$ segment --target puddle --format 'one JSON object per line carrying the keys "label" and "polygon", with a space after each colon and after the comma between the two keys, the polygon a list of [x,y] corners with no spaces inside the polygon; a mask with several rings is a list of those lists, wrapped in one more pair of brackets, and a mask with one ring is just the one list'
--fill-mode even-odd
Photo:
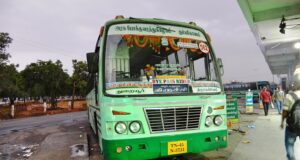
{"label": "puddle", "polygon": [[14,144],[2,144],[4,145],[0,145],[0,160],[20,159],[26,159],[30,157],[37,148],[40,145],[36,144],[32,145]]}
{"label": "puddle", "polygon": [[77,157],[81,157],[88,156],[88,154],[87,145],[83,144],[78,144],[70,146],[71,150],[71,156],[72,158]]}
{"label": "puddle", "polygon": [[9,154],[3,153],[0,152],[0,160],[9,160],[10,159]]}
{"label": "puddle", "polygon": [[18,132],[20,130],[12,129],[14,130],[10,130],[13,132]]}

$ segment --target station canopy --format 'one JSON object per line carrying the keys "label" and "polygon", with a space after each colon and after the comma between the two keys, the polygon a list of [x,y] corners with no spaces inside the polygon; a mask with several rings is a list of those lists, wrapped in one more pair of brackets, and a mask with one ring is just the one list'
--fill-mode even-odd
{"label": "station canopy", "polygon": [[[238,0],[239,5],[253,33],[260,48],[271,71],[274,75],[286,74],[290,77],[296,66],[300,61],[299,57],[300,53],[300,47],[298,50],[295,46],[296,42],[300,42],[300,0]],[[284,23],[287,25],[280,31],[280,23]],[[282,20],[284,16],[285,21]]]}

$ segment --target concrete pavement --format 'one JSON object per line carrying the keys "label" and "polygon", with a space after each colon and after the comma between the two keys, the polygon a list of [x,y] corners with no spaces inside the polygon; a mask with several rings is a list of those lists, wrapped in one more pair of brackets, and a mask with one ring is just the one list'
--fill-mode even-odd
{"label": "concrete pavement", "polygon": [[[286,160],[286,154],[284,144],[284,131],[280,127],[281,115],[279,115],[276,109],[271,109],[268,116],[264,116],[263,111],[258,109],[259,115],[255,122],[253,126],[248,126],[250,127],[246,135],[243,138],[231,155],[229,160]],[[296,157],[300,158],[300,143],[298,138],[296,142],[295,149]]]}

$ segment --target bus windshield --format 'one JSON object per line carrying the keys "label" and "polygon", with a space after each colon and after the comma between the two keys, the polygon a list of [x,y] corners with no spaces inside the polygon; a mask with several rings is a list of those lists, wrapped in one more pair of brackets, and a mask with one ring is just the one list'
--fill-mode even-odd
{"label": "bus windshield", "polygon": [[107,94],[112,95],[130,95],[153,94],[166,94],[170,95],[182,94],[217,93],[221,92],[219,79],[215,71],[216,67],[211,50],[205,37],[199,30],[188,28],[164,25],[146,24],[131,24],[119,24],[110,26],[106,39],[105,60],[104,69],[105,67],[105,89]]}

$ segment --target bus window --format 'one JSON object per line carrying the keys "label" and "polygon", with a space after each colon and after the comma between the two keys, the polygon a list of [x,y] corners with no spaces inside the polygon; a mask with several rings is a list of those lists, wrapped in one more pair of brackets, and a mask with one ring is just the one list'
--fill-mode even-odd
{"label": "bus window", "polygon": [[212,60],[209,60],[209,65],[210,75],[210,77],[211,75],[210,80],[215,81],[217,81],[217,77],[215,71],[215,67],[213,63],[212,64]]}
{"label": "bus window", "polygon": [[177,53],[171,53],[168,57],[169,64],[176,64],[177,62],[176,61],[175,54]]}
{"label": "bus window", "polygon": [[[207,42],[199,39],[177,37],[173,35],[171,36],[159,34],[153,35],[143,35],[142,33],[130,34],[117,34],[113,31],[109,31],[106,41],[105,62],[105,82],[110,94],[132,95],[137,94],[171,94],[200,93],[203,91],[208,92],[208,90],[201,90],[197,89],[202,84],[194,84],[197,83],[201,83],[201,81],[214,81],[218,87],[220,84],[214,69],[216,66],[215,62],[210,55],[211,54],[208,48]],[[141,89],[141,87],[137,87],[137,89],[131,89],[137,86],[150,87],[146,89]],[[199,49],[200,44],[206,47],[204,51]],[[215,83],[210,83],[211,87],[215,88]]]}
{"label": "bus window", "polygon": [[179,61],[180,66],[182,66],[186,72],[187,77],[191,77],[190,74],[190,70],[188,58],[188,57],[187,53],[186,55],[183,49],[182,49],[177,52],[177,53]]}
{"label": "bus window", "polygon": [[202,59],[199,59],[195,61],[194,62],[195,78],[197,80],[206,80],[207,78],[207,76],[205,68],[206,67],[205,63],[205,59],[204,58],[200,58]]}

